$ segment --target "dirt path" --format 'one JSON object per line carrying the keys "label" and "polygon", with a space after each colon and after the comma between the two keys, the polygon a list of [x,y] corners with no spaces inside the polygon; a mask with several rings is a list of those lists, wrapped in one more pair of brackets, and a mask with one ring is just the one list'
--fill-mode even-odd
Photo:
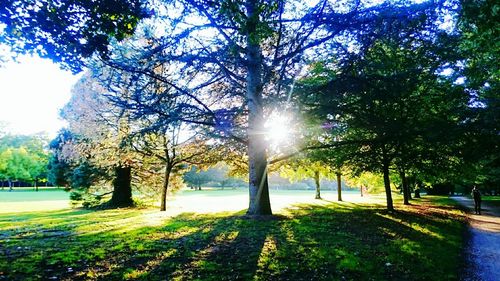
{"label": "dirt path", "polygon": [[500,209],[483,202],[482,207],[482,215],[477,215],[473,214],[474,210],[474,205],[473,200],[465,197],[451,197],[456,201],[468,209],[470,237],[466,252],[467,256],[467,266],[462,280],[467,281],[473,281],[477,280],[486,281],[495,281],[500,280]]}

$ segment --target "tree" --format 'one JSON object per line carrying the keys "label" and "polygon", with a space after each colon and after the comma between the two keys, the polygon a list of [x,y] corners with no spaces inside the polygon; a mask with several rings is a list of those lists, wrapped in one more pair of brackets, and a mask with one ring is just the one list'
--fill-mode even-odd
{"label": "tree", "polygon": [[220,179],[219,171],[215,170],[217,169],[210,168],[203,170],[195,166],[191,166],[190,170],[189,170],[183,174],[183,178],[185,183],[189,186],[198,190],[202,190],[203,185]]}
{"label": "tree", "polygon": [[500,44],[497,39],[499,35],[499,23],[498,4],[494,1],[460,1],[462,6],[458,19],[458,30],[460,34],[459,47],[461,51],[463,67],[457,73],[462,76],[464,85],[471,96],[471,114],[468,120],[467,150],[464,151],[467,159],[466,165],[469,169],[461,174],[467,178],[461,182],[469,187],[473,184],[480,185],[485,190],[500,192],[500,156],[499,152],[500,134],[500,121],[499,84],[500,78],[498,68]]}
{"label": "tree", "polygon": [[102,166],[98,166],[92,159],[93,152],[92,147],[88,146],[89,140],[81,139],[82,135],[77,135],[67,129],[61,129],[56,137],[50,143],[50,149],[52,152],[48,165],[48,176],[49,182],[58,186],[63,186],[68,190],[72,189],[77,191],[81,190],[87,192],[88,189],[100,181],[107,178],[106,171]]}
{"label": "tree", "polygon": [[[215,2],[211,1],[173,0],[163,2],[164,7],[153,7],[162,31],[151,34],[142,41],[157,43],[145,48],[142,54],[151,59],[149,64],[137,64],[132,57],[126,63],[113,61],[113,55],[107,56],[109,64],[120,69],[155,78],[178,95],[189,97],[189,101],[177,107],[190,110],[179,110],[165,114],[163,122],[179,120],[213,127],[221,135],[239,140],[247,146],[249,182],[249,215],[271,215],[267,177],[267,143],[263,134],[265,120],[273,111],[287,101],[287,97],[303,59],[335,48],[338,54],[344,49],[363,49],[367,42],[384,34],[386,30],[403,28],[408,22],[419,21],[438,10],[433,3],[406,5],[400,3],[373,5],[358,1],[353,1],[340,5],[331,1],[323,0],[311,7],[299,1],[261,1],[255,0]],[[56,60],[64,54],[83,56],[89,54],[79,44],[93,46],[96,38],[100,46],[106,45],[107,35],[113,35],[119,39],[132,30],[142,14],[137,2],[107,1],[103,5],[74,3],[55,8],[40,1],[42,9],[31,9],[19,1],[12,1],[2,6],[2,20],[7,22],[7,43],[18,42],[28,43],[28,50],[35,50],[39,45]],[[15,13],[38,14],[39,10],[43,20],[49,17],[47,32],[37,32],[36,25],[44,22],[33,20],[18,21]],[[164,75],[155,74],[155,68],[159,63],[172,66],[173,70]],[[72,17],[68,10],[75,8],[84,10],[84,19]],[[75,29],[90,37],[76,40],[74,36],[64,37],[65,33],[73,36]],[[72,24],[86,21],[93,23],[91,29]],[[28,27],[22,32],[16,32],[15,26]],[[41,43],[31,44],[32,38],[40,39]],[[94,28],[110,24],[112,28]],[[106,47],[100,47],[101,53],[106,53]],[[61,13],[69,17],[53,17]],[[18,5],[21,9],[6,9]],[[179,11],[179,13],[166,13],[162,11]],[[112,13],[104,12],[111,7]]]}
{"label": "tree", "polygon": [[[472,96],[480,100],[494,102],[494,97],[499,85],[500,75],[498,72],[498,64],[500,44],[496,39],[499,35],[499,23],[498,4],[493,1],[466,1],[462,0],[460,3],[462,8],[458,17],[458,31],[460,32],[461,38],[459,45],[465,59],[465,64],[464,73],[467,78],[467,86],[476,91]],[[492,100],[487,99],[492,97]]]}
{"label": "tree", "polygon": [[222,190],[226,187],[233,187],[244,185],[244,181],[237,177],[231,174],[231,167],[224,163],[225,162],[221,162],[214,165],[211,162],[207,165],[192,165],[189,170],[185,171],[183,175],[183,180],[189,187],[200,190],[203,185],[212,184],[208,186],[220,186]]}
{"label": "tree", "polygon": [[358,186],[361,188],[366,188],[367,193],[379,193],[384,191],[384,184],[383,179],[380,174],[376,173],[366,172],[362,172],[359,174],[355,174],[347,178],[346,180],[348,184],[354,186]]}
{"label": "tree", "polygon": [[231,166],[230,166],[225,162],[221,162],[210,169],[214,169],[214,182],[218,183],[222,190],[226,187],[232,187],[233,189],[239,186],[242,186],[246,184],[242,178],[232,173]]}
{"label": "tree", "polygon": [[[138,0],[76,1],[38,0],[30,1],[8,0],[0,3],[0,21],[6,29],[0,35],[0,42],[10,47],[14,54],[25,53],[36,53],[40,56],[49,58],[74,72],[80,72],[85,64],[85,59],[97,53],[105,59],[109,54],[108,46],[111,37],[121,40],[134,32],[136,24],[146,15]],[[116,174],[126,177],[129,173],[118,169]],[[121,199],[131,203],[130,195]]]}
{"label": "tree", "polygon": [[47,166],[48,174],[48,182],[56,186],[69,188],[70,183],[68,174],[73,167],[66,161],[59,159],[56,151],[50,158]]}
{"label": "tree", "polygon": [[35,190],[38,191],[38,185],[39,181],[46,182],[47,180],[47,166],[49,158],[49,154],[47,149],[48,143],[47,138],[44,136],[34,135],[31,139],[26,145],[30,156],[30,165],[29,169],[30,177],[29,181],[32,181],[35,187]]}
{"label": "tree", "polygon": [[[164,165],[164,177],[161,192],[161,204],[160,211],[166,211],[166,205],[167,193],[170,187],[170,180],[172,176],[180,176],[181,172],[187,165],[195,163],[201,165],[209,163],[213,163],[215,153],[209,152],[216,146],[208,146],[202,139],[195,136],[184,140],[180,139],[181,132],[179,127],[159,135],[155,134],[138,134],[136,140],[133,145],[136,150],[147,157],[153,157],[160,161],[160,165]],[[201,191],[201,182],[199,182],[198,186]]]}
{"label": "tree", "polygon": [[[454,149],[460,143],[463,131],[460,127],[464,120],[468,97],[461,86],[452,84],[454,81],[438,73],[457,58],[448,52],[451,40],[443,31],[420,36],[417,28],[415,36],[401,37],[400,33],[375,41],[360,58],[346,62],[328,62],[333,65],[331,71],[322,71],[321,75],[331,78],[321,90],[321,94],[306,95],[306,102],[319,110],[319,114],[331,124],[331,136],[323,139],[334,144],[323,147],[334,147],[338,155],[345,154],[344,161],[356,174],[362,171],[379,172],[383,174],[388,209],[393,210],[391,190],[390,170],[395,169],[399,172],[405,196],[405,205],[409,203],[409,190],[406,179],[408,172],[432,166],[450,167],[450,165],[438,165],[454,158]],[[318,79],[304,81],[310,85],[317,85]]]}
{"label": "tree", "polygon": [[46,167],[48,159],[48,154],[46,148],[47,142],[44,136],[38,135],[30,135],[26,136],[22,135],[6,135],[0,138],[0,180],[8,180],[11,191],[13,186],[13,181],[19,181],[32,182],[38,192],[38,181],[42,180],[46,180]]}
{"label": "tree", "polygon": [[[337,185],[337,200],[342,202],[342,191],[341,186],[342,178],[342,174],[345,173],[346,165],[351,154],[349,152],[350,147],[340,146],[329,149],[315,149],[308,152],[308,157],[317,161],[320,161],[323,165],[327,165],[331,171],[331,172],[335,174]],[[322,133],[311,138],[316,141],[318,138],[329,137],[334,134],[336,139],[340,139],[342,134],[345,133],[343,128],[340,126],[331,126],[331,131],[325,135],[325,131],[321,132]]]}
{"label": "tree", "polygon": [[[65,106],[61,112],[61,116],[69,123],[70,138],[62,143],[62,153],[67,155],[63,157],[71,161],[83,170],[92,171],[92,175],[103,175],[103,171],[97,174],[97,170],[108,171],[113,174],[112,181],[113,188],[112,196],[108,204],[112,206],[122,207],[133,205],[131,179],[132,181],[132,169],[137,157],[133,151],[128,139],[130,132],[130,121],[126,112],[111,105],[102,94],[106,90],[89,75],[85,75],[74,87],[72,99]],[[90,177],[88,184],[95,182],[96,178]],[[81,182],[80,178],[75,178],[71,183]],[[83,187],[88,188],[87,183]]]}
{"label": "tree", "polygon": [[[163,166],[163,182],[161,190],[161,211],[166,211],[166,200],[172,177],[176,177],[177,181],[186,165],[195,164],[199,165],[215,163],[220,156],[219,152],[220,143],[215,143],[208,146],[206,134],[201,130],[179,120],[164,120],[163,116],[173,114],[180,115],[190,111],[185,97],[178,95],[151,77],[145,76],[137,76],[130,72],[108,66],[99,61],[95,61],[92,65],[91,72],[91,79],[101,87],[101,95],[111,107],[122,110],[123,114],[131,125],[127,125],[127,131],[122,142],[129,144],[134,151],[142,155],[143,159],[148,157],[155,158],[146,160],[150,166]],[[135,36],[127,40],[122,44],[115,44],[115,61],[129,61],[131,56],[140,56],[144,54],[134,48],[135,43],[144,39],[143,34],[139,32]],[[157,65],[154,70],[158,76],[170,70],[166,65]],[[136,61],[141,64],[146,63],[155,63],[146,58]],[[144,33],[149,30],[146,25]]]}
{"label": "tree", "polygon": [[[166,1],[164,9],[181,11],[176,15],[168,13],[160,15],[162,27],[170,32],[153,32],[143,39],[141,46],[144,55],[132,56],[130,60],[108,61],[110,66],[142,76],[148,76],[157,80],[176,95],[188,97],[186,103],[178,105],[177,110],[165,112],[162,122],[179,121],[196,124],[210,126],[221,136],[237,139],[246,145],[248,159],[249,183],[249,215],[271,215],[267,178],[267,143],[263,133],[266,118],[285,102],[303,58],[309,54],[306,50],[325,51],[325,46],[338,46],[337,50],[351,46],[361,48],[374,37],[381,36],[387,29],[420,19],[436,7],[428,3],[412,6],[392,5],[365,6],[363,2],[353,1],[341,7],[329,1],[322,1],[312,7],[293,1],[258,1],[254,0],[240,1],[204,2],[185,0],[183,1]],[[169,65],[170,71],[160,75],[156,72],[156,65]],[[144,57],[150,58],[149,63],[138,63]],[[192,17],[199,19],[193,26]],[[160,13],[162,8],[154,9]]]}
{"label": "tree", "polygon": [[132,34],[139,20],[147,16],[139,0],[108,0],[104,1],[56,0],[34,0],[30,1],[16,0],[5,0],[0,3],[0,23],[5,26],[4,30],[0,35],[0,43],[9,46],[14,54],[37,53],[40,57],[49,58],[66,68],[79,72],[85,64],[85,59],[97,52],[106,57],[109,53],[108,45],[111,37],[121,40],[127,36]]}
{"label": "tree", "polygon": [[[313,178],[315,183],[316,192],[315,199],[321,199],[321,195],[320,186],[321,178],[331,178],[333,173],[329,167],[323,163],[318,161],[313,162],[306,159],[299,160],[291,160],[288,164],[280,166],[280,175],[293,181],[297,181],[302,180],[308,178]],[[340,189],[340,186],[337,187]]]}

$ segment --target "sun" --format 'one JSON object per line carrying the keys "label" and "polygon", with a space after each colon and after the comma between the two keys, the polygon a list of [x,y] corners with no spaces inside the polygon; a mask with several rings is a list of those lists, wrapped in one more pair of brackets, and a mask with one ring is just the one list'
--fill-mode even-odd
{"label": "sun", "polygon": [[267,119],[264,124],[266,139],[270,144],[272,146],[284,145],[290,143],[291,141],[290,139],[292,135],[291,124],[292,121],[290,117],[285,114],[272,113]]}

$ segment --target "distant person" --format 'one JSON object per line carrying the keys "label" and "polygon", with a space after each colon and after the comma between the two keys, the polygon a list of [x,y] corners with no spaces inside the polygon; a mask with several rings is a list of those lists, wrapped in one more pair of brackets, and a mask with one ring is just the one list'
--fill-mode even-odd
{"label": "distant person", "polygon": [[481,214],[481,194],[479,190],[475,185],[472,190],[472,196],[474,200],[475,212],[475,214]]}

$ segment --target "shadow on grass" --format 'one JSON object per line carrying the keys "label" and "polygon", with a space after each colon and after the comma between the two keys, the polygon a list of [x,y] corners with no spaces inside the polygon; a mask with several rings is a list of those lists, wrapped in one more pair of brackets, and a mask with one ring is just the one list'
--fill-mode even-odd
{"label": "shadow on grass", "polygon": [[[462,224],[437,210],[387,212],[382,207],[342,202],[324,206],[304,205],[291,209],[285,215],[266,220],[249,219],[241,212],[230,214],[202,215],[187,213],[171,218],[162,217],[159,225],[147,226],[149,215],[155,216],[156,212],[141,212],[136,210],[53,212],[39,216],[35,214],[21,218],[14,218],[13,222],[24,224],[24,228],[32,233],[16,240],[14,232],[0,237],[0,281],[4,275],[8,280],[44,280],[55,277],[64,280],[251,280],[453,280],[457,278],[461,241]],[[48,230],[62,231],[55,236],[40,235]],[[2,214],[0,223],[9,219]],[[0,230],[15,228],[3,225]],[[36,224],[40,216],[46,221]]]}

